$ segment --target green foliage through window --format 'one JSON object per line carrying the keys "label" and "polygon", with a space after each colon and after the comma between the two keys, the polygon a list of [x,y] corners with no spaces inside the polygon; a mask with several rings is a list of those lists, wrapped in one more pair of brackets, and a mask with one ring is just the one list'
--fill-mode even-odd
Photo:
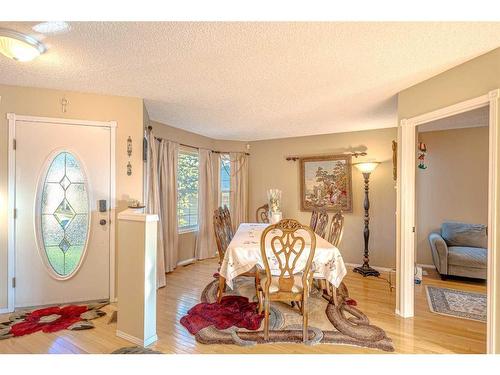
{"label": "green foliage through window", "polygon": [[177,177],[178,191],[178,226],[179,230],[197,229],[198,224],[198,193],[199,171],[199,159],[198,152],[190,149],[180,149],[178,157],[178,173]]}
{"label": "green foliage through window", "polygon": [[230,163],[230,158],[229,154],[220,154],[220,188],[219,186],[220,194],[220,205],[222,206],[226,205],[229,209],[230,205],[230,172],[231,168]]}

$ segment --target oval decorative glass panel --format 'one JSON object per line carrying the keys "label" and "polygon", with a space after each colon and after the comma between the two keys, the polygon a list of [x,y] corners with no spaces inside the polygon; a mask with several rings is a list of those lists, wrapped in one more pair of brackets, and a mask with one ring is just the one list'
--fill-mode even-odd
{"label": "oval decorative glass panel", "polygon": [[39,231],[41,245],[43,249],[42,255],[58,278],[69,278],[77,271],[85,252],[89,231],[89,197],[86,185],[86,177],[80,163],[72,153],[65,151],[57,154],[50,163],[43,180],[41,196],[39,195]]}

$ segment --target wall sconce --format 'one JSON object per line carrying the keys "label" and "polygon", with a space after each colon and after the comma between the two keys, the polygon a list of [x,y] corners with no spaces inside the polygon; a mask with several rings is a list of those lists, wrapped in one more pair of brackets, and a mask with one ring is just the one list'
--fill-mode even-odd
{"label": "wall sconce", "polygon": [[127,155],[130,157],[132,154],[132,140],[130,136],[129,136],[127,140]]}
{"label": "wall sconce", "polygon": [[129,158],[126,168],[127,168],[127,175],[130,176],[132,175],[132,166],[130,160],[130,158],[132,154],[132,140],[130,136],[127,139],[127,154]]}

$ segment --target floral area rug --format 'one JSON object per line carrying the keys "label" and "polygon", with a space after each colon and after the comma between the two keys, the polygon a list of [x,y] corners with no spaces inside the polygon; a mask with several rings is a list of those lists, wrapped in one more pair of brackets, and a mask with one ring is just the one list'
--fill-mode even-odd
{"label": "floral area rug", "polygon": [[[205,344],[231,344],[244,346],[271,343],[295,343],[302,344],[302,318],[297,307],[293,307],[289,304],[280,302],[272,302],[270,313],[270,333],[268,341],[264,340],[263,329],[263,316],[256,312],[257,306],[253,278],[239,277],[235,281],[233,291],[228,289],[219,305],[216,301],[218,281],[216,280],[207,285],[202,293],[201,302],[188,311],[188,315],[181,318],[181,322],[195,338],[199,342]],[[367,317],[357,308],[353,306],[353,301],[346,295],[340,300],[344,301],[337,307],[325,300],[317,290],[313,290],[309,299],[309,313],[308,336],[306,344],[310,345],[319,344],[328,344],[349,345],[372,348],[390,352],[395,351],[392,341],[381,328],[371,325]],[[342,289],[348,294],[345,285]]]}
{"label": "floral area rug", "polygon": [[486,294],[468,292],[464,291],[430,286],[426,286],[427,298],[430,310],[435,313],[454,317],[486,322],[487,316],[487,298]]}
{"label": "floral area rug", "polygon": [[100,309],[109,303],[107,302],[101,302],[82,305],[74,305],[56,306],[48,307],[32,311],[19,311],[14,313],[9,316],[8,321],[0,323],[0,340],[21,336],[41,331],[47,333],[51,333],[66,329],[71,330],[82,330],[94,328],[94,324],[90,321],[107,314]]}

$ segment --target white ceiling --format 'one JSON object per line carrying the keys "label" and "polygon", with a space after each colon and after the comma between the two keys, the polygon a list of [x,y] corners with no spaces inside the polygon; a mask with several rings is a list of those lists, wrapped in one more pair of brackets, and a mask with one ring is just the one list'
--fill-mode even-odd
{"label": "white ceiling", "polygon": [[[397,126],[397,92],[499,46],[500,23],[336,23],[193,23],[151,22],[145,23],[101,22],[73,23],[69,33],[44,37],[48,52],[31,63],[18,63],[0,56],[0,83],[139,97],[144,98],[150,119],[218,139],[252,140],[359,130]],[[29,32],[33,23],[15,23],[1,22],[0,26]]]}
{"label": "white ceiling", "polygon": [[417,128],[419,132],[440,131],[445,130],[466,128],[479,127],[485,127],[489,126],[489,106],[482,107],[455,115],[429,122],[418,126]]}

